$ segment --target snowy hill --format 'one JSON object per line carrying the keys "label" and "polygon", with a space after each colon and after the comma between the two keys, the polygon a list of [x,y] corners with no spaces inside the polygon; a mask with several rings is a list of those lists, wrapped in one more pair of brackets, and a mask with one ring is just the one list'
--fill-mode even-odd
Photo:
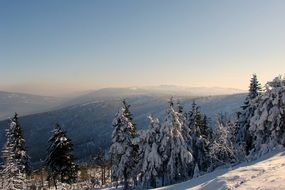
{"label": "snowy hill", "polygon": [[213,172],[204,175],[194,179],[181,183],[173,185],[160,188],[157,188],[157,190],[195,190],[230,190],[234,189],[241,190],[254,190],[258,189],[267,190],[285,190],[285,150],[281,151],[276,151],[269,153],[254,161],[240,164],[231,168],[225,168],[217,169]]}

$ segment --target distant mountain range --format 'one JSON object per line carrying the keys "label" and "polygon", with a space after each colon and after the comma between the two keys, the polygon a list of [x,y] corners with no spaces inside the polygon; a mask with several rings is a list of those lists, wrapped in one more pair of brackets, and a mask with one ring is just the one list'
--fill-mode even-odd
{"label": "distant mountain range", "polygon": [[60,104],[64,100],[61,98],[34,95],[21,93],[8,92],[0,91],[0,120],[6,119],[12,116],[14,112],[16,112],[21,115],[25,115],[47,111],[51,109]]}
{"label": "distant mountain range", "polygon": [[[15,111],[21,114],[31,111],[36,112],[37,109],[40,113],[24,116],[20,118],[31,157],[34,164],[38,165],[45,156],[51,131],[55,123],[61,124],[73,141],[75,146],[76,157],[80,160],[85,160],[94,155],[98,147],[108,148],[111,141],[112,125],[112,121],[117,111],[121,105],[121,101],[124,97],[131,105],[131,112],[133,113],[138,129],[143,129],[148,127],[148,121],[147,116],[151,114],[162,119],[170,96],[174,96],[178,98],[187,112],[191,107],[191,103],[195,100],[197,104],[201,106],[202,111],[211,119],[213,124],[217,114],[223,112],[233,112],[238,110],[245,96],[244,94],[236,94],[229,90],[228,93],[233,95],[224,95],[210,96],[200,95],[193,93],[188,96],[186,92],[175,93],[174,89],[169,90],[164,86],[164,91],[159,88],[154,89],[132,88],[108,88],[90,92],[72,99],[62,99],[22,95],[13,95],[21,100],[11,101],[6,100],[6,106],[12,105],[13,110],[4,109],[0,106],[0,111],[7,114],[11,110],[11,117]],[[0,121],[0,146],[3,146],[4,140],[4,130],[8,125],[8,120]],[[28,110],[27,108],[34,105],[43,105],[41,106],[34,106],[34,110]],[[15,93],[7,93],[6,96],[10,96]],[[45,109],[50,111],[44,112]]]}

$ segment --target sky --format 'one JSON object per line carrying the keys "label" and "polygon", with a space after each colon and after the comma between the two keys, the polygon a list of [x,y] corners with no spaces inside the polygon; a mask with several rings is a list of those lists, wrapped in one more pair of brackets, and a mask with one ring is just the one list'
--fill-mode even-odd
{"label": "sky", "polygon": [[226,87],[242,89],[247,89],[251,75],[255,72],[262,84],[285,72],[285,1],[251,0],[230,1],[226,0],[146,0],[140,1],[128,0],[62,0],[33,0],[1,0],[0,5],[0,90],[24,92],[45,95],[53,95],[66,94],[81,91],[109,87],[149,86],[160,85],[167,85],[215,87]]}

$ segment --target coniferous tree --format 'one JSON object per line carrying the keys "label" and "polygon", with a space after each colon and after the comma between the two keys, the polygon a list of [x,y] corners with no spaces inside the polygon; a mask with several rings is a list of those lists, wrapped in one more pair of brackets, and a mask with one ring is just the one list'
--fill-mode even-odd
{"label": "coniferous tree", "polygon": [[29,175],[31,171],[30,160],[30,158],[28,154],[27,155],[26,142],[24,138],[22,128],[19,122],[18,115],[16,112],[15,114],[11,121],[10,130],[11,136],[12,134],[13,141],[12,143],[14,144],[13,151],[15,155],[15,158],[21,170],[25,175]]}
{"label": "coniferous tree", "polygon": [[235,142],[232,141],[233,137],[232,130],[233,132],[231,123],[226,120],[222,115],[219,115],[217,122],[217,126],[213,134],[213,140],[210,146],[210,155],[213,163],[212,167],[216,167],[220,165],[227,164],[229,164],[237,162],[237,150],[235,146]]}
{"label": "coniferous tree", "polygon": [[180,180],[186,179],[188,176],[187,166],[191,163],[193,159],[192,155],[182,134],[182,130],[183,122],[180,118],[181,118],[180,114],[174,110],[174,105],[172,97],[169,102],[169,106],[166,112],[165,118],[161,128],[161,145],[159,149],[162,154],[162,164],[163,186],[164,184],[164,179],[166,176],[167,181],[171,183]]}
{"label": "coniferous tree", "polygon": [[114,128],[112,136],[112,144],[110,148],[110,152],[112,159],[112,177],[114,181],[118,181],[122,179],[124,182],[124,189],[129,189],[129,184],[128,180],[132,178],[134,182],[139,172],[137,169],[137,165],[139,161],[139,146],[134,142],[137,137],[137,132],[136,127],[133,121],[132,115],[129,110],[130,105],[127,104],[126,100],[122,101],[123,106],[118,112],[113,122],[113,126]]}
{"label": "coniferous tree", "polygon": [[182,128],[181,126],[182,131],[183,132],[181,132],[184,139],[186,143],[189,150],[191,149],[191,146],[190,146],[192,138],[191,140],[191,134],[188,120],[187,119],[187,113],[184,112],[184,108],[183,107],[178,100],[177,105],[177,110],[179,118],[180,123],[181,121]]}
{"label": "coniferous tree", "polygon": [[240,149],[243,153],[244,155],[248,155],[250,151],[253,147],[253,138],[249,131],[250,124],[250,120],[254,113],[255,112],[259,96],[261,92],[261,86],[257,79],[256,73],[255,75],[254,73],[250,81],[249,91],[247,96],[244,102],[244,104],[241,108],[243,109],[238,114],[239,116],[237,136],[237,142],[240,147]]}
{"label": "coniferous tree", "polygon": [[253,147],[250,153],[250,157],[258,157],[279,146],[280,145],[285,146],[285,119],[284,121],[285,115],[285,80],[280,77],[276,77],[272,82],[268,82],[266,92],[260,98],[258,103],[257,101],[256,107],[257,107],[253,116],[251,119],[249,131],[253,137]]}
{"label": "coniferous tree", "polygon": [[195,170],[196,164],[200,171],[201,172],[207,172],[208,169],[211,164],[209,160],[210,160],[209,150],[209,146],[212,134],[212,130],[208,127],[207,122],[207,117],[202,114],[199,107],[197,106],[195,102],[194,101],[192,105],[192,109],[189,113],[188,120],[188,124],[190,129],[191,141],[191,148],[194,159],[194,163],[190,166],[189,171],[191,175],[193,175]]}
{"label": "coniferous tree", "polygon": [[58,181],[64,183],[71,184],[76,182],[78,168],[74,161],[73,150],[73,145],[71,141],[66,135],[66,134],[62,129],[59,124],[56,124],[55,127],[52,132],[53,134],[51,138],[49,139],[50,145],[48,149],[48,156],[46,160],[47,167],[48,173],[48,180],[49,182],[53,182],[54,185],[57,189],[57,183]]}
{"label": "coniferous tree", "polygon": [[143,146],[144,154],[143,158],[142,171],[143,184],[144,188],[148,188],[150,187],[154,188],[158,186],[156,182],[159,177],[160,177],[162,168],[162,157],[159,151],[160,141],[160,124],[158,119],[151,116],[149,116],[150,123],[150,127],[143,133],[142,133],[141,137],[144,143]]}
{"label": "coniferous tree", "polygon": [[25,141],[22,134],[22,130],[20,126],[18,121],[17,114],[15,114],[14,118],[11,120],[9,128],[6,131],[6,136],[7,140],[2,151],[4,164],[2,169],[2,173],[3,181],[2,188],[6,190],[11,190],[26,189],[26,177],[30,170],[29,163],[29,157],[26,152]]}

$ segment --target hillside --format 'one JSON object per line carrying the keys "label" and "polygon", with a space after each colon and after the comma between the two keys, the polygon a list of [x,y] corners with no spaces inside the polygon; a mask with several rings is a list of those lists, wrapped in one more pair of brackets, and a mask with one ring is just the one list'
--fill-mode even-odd
{"label": "hillside", "polygon": [[285,150],[281,151],[274,151],[263,156],[257,160],[251,162],[245,163],[240,164],[231,168],[216,169],[215,171],[185,182],[173,185],[160,188],[157,188],[157,190],[209,190],[230,190],[234,189],[241,190],[254,190],[258,189],[267,190],[285,190],[285,184],[284,182],[285,178]]}
{"label": "hillside", "polygon": [[[81,160],[86,159],[90,156],[94,155],[99,146],[106,148],[108,148],[111,140],[111,134],[113,129],[111,124],[115,114],[121,105],[122,97],[118,96],[126,94],[121,94],[114,96],[100,96],[97,94],[96,96],[92,96],[77,98],[76,104],[71,106],[64,107],[60,109],[53,111],[21,117],[20,120],[24,130],[24,133],[33,163],[39,163],[39,159],[44,159],[49,136],[51,135],[50,131],[56,122],[59,122],[67,132],[74,142],[75,146],[76,157]],[[164,114],[169,96],[145,95],[132,95],[127,97],[128,102],[131,104],[131,110],[134,116],[134,119],[137,124],[138,129],[143,129],[149,126],[147,117],[150,113],[161,118]],[[237,110],[244,98],[244,94],[237,94],[239,95],[219,96],[215,96],[199,98],[187,97],[181,98],[181,101],[184,106],[186,111],[191,108],[191,104],[194,99],[201,107],[202,111],[214,121],[217,113],[224,112],[228,112],[230,113]],[[4,130],[7,126],[7,121],[2,121],[0,124],[1,131],[0,146],[2,146],[4,142]]]}
{"label": "hillside", "polygon": [[8,92],[0,91],[0,120],[6,119],[10,117],[15,112],[16,112],[21,115],[25,115],[37,113],[47,111],[58,105],[62,103],[62,98],[43,96],[34,95],[21,93]]}

